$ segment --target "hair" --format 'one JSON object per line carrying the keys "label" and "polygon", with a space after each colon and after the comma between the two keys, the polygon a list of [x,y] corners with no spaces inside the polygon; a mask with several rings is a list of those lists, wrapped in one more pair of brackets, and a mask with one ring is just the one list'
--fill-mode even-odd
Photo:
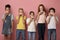
{"label": "hair", "polygon": [[22,10],[24,12],[23,8],[19,8],[18,12],[20,10]]}
{"label": "hair", "polygon": [[8,8],[10,9],[11,7],[8,3],[6,6],[5,4],[5,9]]}
{"label": "hair", "polygon": [[29,15],[30,13],[30,16],[32,12],[33,14],[33,16],[34,14],[35,16],[34,11],[30,11]]}
{"label": "hair", "polygon": [[43,4],[40,4],[38,7],[38,12],[40,12],[40,6],[44,7],[43,8],[43,12],[44,10],[46,12],[45,8]]}
{"label": "hair", "polygon": [[49,11],[50,13],[50,10],[53,10],[55,14],[55,8],[50,8]]}
{"label": "hair", "polygon": [[19,8],[19,10],[23,10],[23,8]]}

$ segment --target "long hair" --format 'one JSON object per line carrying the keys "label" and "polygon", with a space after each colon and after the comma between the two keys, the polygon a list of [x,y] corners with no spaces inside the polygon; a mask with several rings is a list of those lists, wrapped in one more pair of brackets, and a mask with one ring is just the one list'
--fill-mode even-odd
{"label": "long hair", "polygon": [[43,4],[40,4],[38,7],[38,12],[40,12],[40,6],[44,7],[43,8],[43,12],[44,10],[46,12],[45,8]]}

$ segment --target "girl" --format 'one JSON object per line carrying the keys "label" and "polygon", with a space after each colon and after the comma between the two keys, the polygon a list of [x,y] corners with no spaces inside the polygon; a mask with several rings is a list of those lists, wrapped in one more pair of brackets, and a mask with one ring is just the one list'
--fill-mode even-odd
{"label": "girl", "polygon": [[8,3],[5,7],[5,13],[2,18],[3,23],[3,27],[2,34],[4,34],[4,38],[6,39],[3,40],[12,40],[10,39],[13,26],[13,15],[11,13],[11,7]]}
{"label": "girl", "polygon": [[38,10],[37,21],[38,32],[39,40],[44,40],[45,26],[46,20],[46,15],[44,14],[46,14],[44,5],[42,4],[41,3],[38,7]]}

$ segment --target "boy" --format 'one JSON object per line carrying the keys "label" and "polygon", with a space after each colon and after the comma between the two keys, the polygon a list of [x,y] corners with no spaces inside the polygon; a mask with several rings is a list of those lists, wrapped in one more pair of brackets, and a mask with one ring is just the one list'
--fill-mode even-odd
{"label": "boy", "polygon": [[10,40],[11,32],[12,32],[13,22],[13,16],[11,12],[11,7],[8,3],[6,6],[5,4],[5,13],[2,18],[3,23],[3,27],[2,34],[4,34],[4,38],[6,39],[3,40]]}
{"label": "boy", "polygon": [[16,40],[20,40],[20,34],[22,34],[22,40],[25,40],[25,28],[26,30],[25,25],[26,15],[25,17],[23,8],[19,8],[18,13],[19,11],[19,15],[16,17],[17,21],[17,27],[16,36]]}
{"label": "boy", "polygon": [[[36,28],[36,26],[34,16],[34,12],[32,11],[30,11],[29,16],[30,14],[30,18],[28,18],[26,22],[27,22],[28,30],[27,28],[28,34],[28,40],[34,40],[35,40]],[[31,39],[31,38],[32,38],[33,39]]]}
{"label": "boy", "polygon": [[[56,25],[58,21],[58,19],[56,15],[55,14],[55,9],[54,8],[50,8],[49,10],[49,14],[46,21],[47,21],[48,27],[48,40],[52,40],[51,39],[53,36],[53,40],[56,40]],[[51,38],[51,36],[52,36],[52,37]]]}

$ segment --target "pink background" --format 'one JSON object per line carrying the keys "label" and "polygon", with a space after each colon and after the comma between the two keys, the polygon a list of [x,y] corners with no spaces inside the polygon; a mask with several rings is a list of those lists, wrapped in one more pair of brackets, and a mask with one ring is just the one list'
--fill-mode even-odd
{"label": "pink background", "polygon": [[[56,15],[57,15],[60,21],[60,18],[60,0],[0,0],[0,40],[3,40],[4,38],[2,34],[1,35],[2,29],[2,24],[3,24],[1,19],[3,14],[4,14],[4,8],[6,4],[10,4],[11,5],[11,9],[14,16],[14,20],[15,19],[15,18],[18,14],[18,8],[23,8],[25,12],[25,15],[26,13],[28,17],[29,15],[28,16],[29,11],[33,10],[35,13],[36,15],[37,13],[37,9],[39,4],[41,4],[41,3],[45,5],[46,10],[47,10],[51,7],[54,7],[56,10]],[[11,40],[15,40],[16,37],[15,36],[16,32],[15,34],[16,28],[15,30],[16,27],[16,20],[13,21],[15,22],[14,24],[13,33],[11,37]],[[59,31],[60,28],[60,24],[59,26],[60,22],[59,20],[58,26],[57,24],[57,40],[60,40],[60,29]],[[46,40],[47,40],[47,30],[46,28],[45,39]],[[37,36],[36,39],[38,38]]]}

